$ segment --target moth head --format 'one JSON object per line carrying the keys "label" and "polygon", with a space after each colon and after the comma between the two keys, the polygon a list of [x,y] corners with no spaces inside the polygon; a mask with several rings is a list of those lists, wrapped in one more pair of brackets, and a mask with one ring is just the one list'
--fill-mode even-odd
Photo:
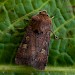
{"label": "moth head", "polygon": [[39,16],[41,20],[40,27],[40,31],[44,33],[48,31],[50,31],[50,27],[52,22],[50,18],[47,13],[47,11],[41,11],[40,13],[39,11]]}
{"label": "moth head", "polygon": [[45,11],[40,11],[39,14],[32,17],[32,21],[36,22],[40,22],[40,23],[44,20],[49,19],[49,15],[48,17],[47,11],[43,10]]}
{"label": "moth head", "polygon": [[48,16],[47,11],[43,10],[45,11],[41,11],[40,10],[39,15]]}
{"label": "moth head", "polygon": [[32,27],[33,31],[37,31],[38,33],[45,32],[50,29],[51,21],[51,20],[48,15],[46,11],[43,11],[39,12],[39,14],[32,17]]}

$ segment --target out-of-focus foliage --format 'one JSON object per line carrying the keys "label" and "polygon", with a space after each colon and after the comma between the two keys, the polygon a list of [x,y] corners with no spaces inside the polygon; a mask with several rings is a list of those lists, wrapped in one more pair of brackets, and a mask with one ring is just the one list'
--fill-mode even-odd
{"label": "out-of-focus foliage", "polygon": [[[47,11],[49,16],[51,17],[54,16],[54,19],[52,19],[52,28],[53,32],[57,35],[59,39],[55,40],[53,37],[53,35],[51,32],[51,37],[49,49],[49,56],[48,65],[59,66],[67,66],[74,65],[75,61],[75,0],[0,0],[0,64],[4,65],[5,64],[11,64],[13,67],[15,55],[18,48],[25,32],[24,28],[28,25],[29,22],[25,21],[25,19],[29,19],[34,15],[36,15],[39,11],[44,10],[46,10]],[[38,73],[36,71],[36,74],[41,75],[49,75],[47,74],[56,75],[54,74],[59,75],[61,74],[64,75],[63,71],[62,73],[58,72],[52,72],[54,71],[46,73],[42,72]],[[19,75],[19,72],[18,74],[13,72],[9,73],[5,73],[7,75]],[[72,75],[71,71],[70,73],[65,72],[65,75],[67,74],[68,75]],[[3,72],[2,71],[1,75],[3,74]],[[2,70],[1,67],[0,69]],[[33,73],[31,74],[33,75]]]}

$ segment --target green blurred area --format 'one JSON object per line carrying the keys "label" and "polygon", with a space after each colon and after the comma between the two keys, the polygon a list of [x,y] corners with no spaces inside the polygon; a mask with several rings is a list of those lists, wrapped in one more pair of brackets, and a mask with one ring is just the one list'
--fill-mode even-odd
{"label": "green blurred area", "polygon": [[[30,23],[24,20],[27,19],[31,19],[32,16],[38,14],[39,12],[40,11],[45,10],[47,11],[49,16],[51,17],[54,16],[54,19],[52,19],[52,23],[53,29],[52,27],[53,32],[61,39],[56,40],[53,38],[53,34],[51,33],[50,37],[51,39],[50,41],[49,52],[48,65],[57,66],[73,66],[75,63],[75,0],[0,0],[0,64],[11,64],[13,67],[13,64],[15,64],[14,60],[16,53],[17,50],[19,46],[25,32],[24,28]],[[48,72],[49,73],[45,73],[41,72],[43,73],[39,73],[39,75],[47,75],[50,73]],[[50,74],[55,75],[59,75],[60,73],[59,74],[54,72]],[[11,74],[10,73],[6,73],[7,75],[14,75],[13,71]],[[65,75],[75,75],[71,73],[67,74],[65,72]],[[3,74],[4,75],[2,72],[1,75]],[[62,75],[64,75],[63,72]],[[18,75],[17,73],[16,75]]]}

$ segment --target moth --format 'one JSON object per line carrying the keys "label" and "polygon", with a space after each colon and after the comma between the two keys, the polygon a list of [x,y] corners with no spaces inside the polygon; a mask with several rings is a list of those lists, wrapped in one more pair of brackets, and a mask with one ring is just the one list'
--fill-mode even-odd
{"label": "moth", "polygon": [[40,13],[34,16],[32,16],[29,26],[26,28],[26,34],[25,34],[21,43],[16,54],[15,61],[16,64],[26,65],[31,66],[35,68],[40,70],[44,70],[48,60],[48,53],[49,55],[48,48],[50,40],[50,35],[51,27],[50,29],[51,25],[51,17],[50,19],[46,11],[40,11],[42,12],[38,12]]}

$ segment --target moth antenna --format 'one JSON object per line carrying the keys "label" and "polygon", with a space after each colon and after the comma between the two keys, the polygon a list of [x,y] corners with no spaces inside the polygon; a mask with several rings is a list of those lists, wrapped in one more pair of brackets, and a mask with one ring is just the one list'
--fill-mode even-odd
{"label": "moth antenna", "polygon": [[54,35],[55,40],[56,39],[59,39],[57,35]]}
{"label": "moth antenna", "polygon": [[51,19],[54,19],[54,16],[52,16]]}
{"label": "moth antenna", "polygon": [[58,36],[54,34],[55,33],[51,30],[50,30],[53,34],[54,35],[54,39],[58,39]]}

